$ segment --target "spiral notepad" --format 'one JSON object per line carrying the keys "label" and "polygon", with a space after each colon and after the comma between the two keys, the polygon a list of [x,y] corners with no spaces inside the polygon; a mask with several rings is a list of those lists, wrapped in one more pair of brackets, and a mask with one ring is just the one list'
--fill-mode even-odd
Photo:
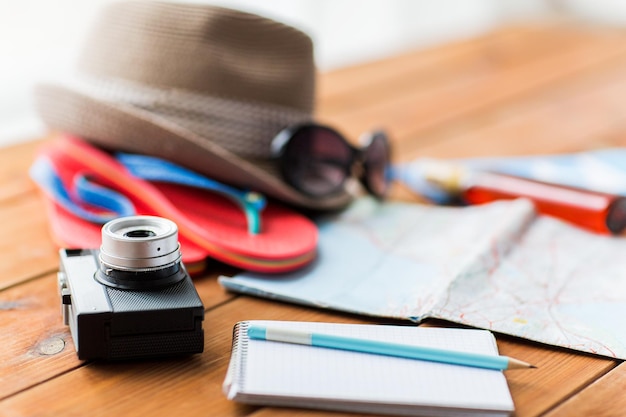
{"label": "spiral notepad", "polygon": [[249,321],[238,323],[234,326],[232,356],[224,383],[224,391],[229,399],[244,403],[357,412],[408,415],[466,416],[471,415],[506,416],[514,412],[513,404],[504,374],[498,371],[324,348],[250,339],[247,335],[247,326],[252,323],[262,325],[409,344],[488,354],[497,354],[495,339],[490,332],[482,330],[399,326],[277,321]]}

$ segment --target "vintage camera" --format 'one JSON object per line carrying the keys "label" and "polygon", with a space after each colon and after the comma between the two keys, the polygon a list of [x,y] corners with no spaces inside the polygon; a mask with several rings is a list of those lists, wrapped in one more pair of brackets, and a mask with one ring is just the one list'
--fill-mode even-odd
{"label": "vintage camera", "polygon": [[106,223],[102,229],[102,244],[100,250],[86,249],[64,249],[60,251],[60,271],[58,275],[64,322],[69,324],[79,359],[102,359],[117,360],[191,354],[203,352],[204,343],[202,324],[204,316],[204,307],[182,262],[177,227],[172,221],[158,217],[148,216],[121,217]]}

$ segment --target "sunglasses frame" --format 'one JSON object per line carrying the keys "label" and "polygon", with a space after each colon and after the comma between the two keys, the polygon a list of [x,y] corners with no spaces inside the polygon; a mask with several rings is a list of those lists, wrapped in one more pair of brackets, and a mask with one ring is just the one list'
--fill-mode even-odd
{"label": "sunglasses frame", "polygon": [[[356,166],[360,166],[360,172],[356,176],[368,192],[379,199],[384,199],[389,188],[390,178],[389,174],[390,168],[390,145],[386,134],[381,130],[376,131],[362,135],[359,141],[362,145],[361,149],[356,147],[346,140],[344,135],[329,126],[313,123],[305,123],[284,128],[271,142],[271,153],[279,162],[279,166],[283,179],[295,189],[311,197],[322,198],[336,194],[345,188],[345,184],[353,175]],[[321,129],[336,137],[349,153],[349,161],[341,171],[343,178],[335,187],[321,194],[311,192],[288,170],[289,162],[287,158],[289,146],[293,144],[293,139],[305,129]],[[380,141],[385,150],[383,180],[385,184],[383,190],[379,190],[372,183],[372,177],[368,175],[366,152],[375,141]]]}
{"label": "sunglasses frame", "polygon": [[[362,168],[359,179],[368,191],[372,195],[381,200],[385,198],[389,190],[391,181],[391,146],[386,132],[382,130],[375,130],[364,133],[359,139],[360,149],[353,148],[358,152]],[[376,141],[379,141],[384,148],[384,164],[383,173],[384,189],[379,191],[372,182],[372,177],[367,175],[368,171],[367,167],[368,161],[366,154]]]}

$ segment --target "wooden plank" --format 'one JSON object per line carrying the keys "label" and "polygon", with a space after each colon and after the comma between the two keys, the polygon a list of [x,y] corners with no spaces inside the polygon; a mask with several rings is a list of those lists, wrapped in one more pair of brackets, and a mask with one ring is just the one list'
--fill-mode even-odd
{"label": "wooden plank", "polygon": [[[17,193],[11,198],[0,200],[0,248],[0,253],[5,254],[0,265],[0,290],[49,272],[56,271],[58,267],[58,252],[50,237],[48,222],[44,212],[42,202],[32,189],[27,193]],[[3,186],[1,190],[7,190]]]}
{"label": "wooden plank", "polygon": [[[56,272],[0,292],[0,332],[3,336],[3,344],[0,350],[0,398],[4,398],[83,365],[77,358],[69,330],[62,322]],[[194,282],[206,308],[212,308],[236,297],[220,289],[214,274],[195,278]],[[205,324],[205,330],[212,331],[210,324]],[[226,272],[229,268],[222,268],[222,272]]]}
{"label": "wooden plank", "polygon": [[394,96],[406,90],[408,85],[413,89],[420,89],[439,84],[444,84],[453,79],[481,69],[496,60],[501,68],[511,68],[525,64],[530,60],[541,59],[559,50],[575,48],[581,43],[590,41],[589,32],[575,26],[558,26],[538,23],[521,26],[507,26],[496,29],[483,35],[448,43],[350,67],[346,67],[323,73],[318,81],[316,98],[321,117],[347,111],[362,106],[373,94],[382,99]]}
{"label": "wooden plank", "polygon": [[7,287],[54,270],[58,264],[57,250],[49,237],[47,220],[35,186],[28,176],[28,171],[37,148],[42,145],[42,141],[31,141],[25,143],[13,145],[2,149],[0,153],[0,231],[0,252],[12,256],[3,256],[3,261],[0,265],[0,290]]}
{"label": "wooden plank", "polygon": [[24,174],[32,162],[37,149],[49,138],[44,138],[46,139],[34,140],[25,142],[4,147],[2,147],[0,154],[0,186],[4,186],[5,182],[15,179],[16,177],[20,179],[24,178]]}
{"label": "wooden plank", "polygon": [[62,323],[60,303],[55,275],[51,274],[44,277],[15,287],[11,289],[0,292],[0,332],[3,336],[3,345],[0,351],[0,398],[3,398],[79,366],[81,362],[77,359],[68,329]]}
{"label": "wooden plank", "polygon": [[[585,41],[554,51],[541,57],[530,57],[525,63],[508,67],[494,55],[479,68],[458,68],[458,76],[444,78],[435,83],[416,88],[410,79],[405,80],[401,89],[389,88],[389,95],[381,96],[380,92],[366,89],[360,103],[344,111],[334,113],[320,106],[320,118],[338,126],[352,138],[375,125],[386,127],[398,143],[409,139],[414,146],[419,146],[422,141],[428,142],[429,134],[441,126],[455,121],[468,119],[479,112],[505,105],[535,92],[570,82],[583,75],[626,59],[626,47],[619,32],[611,34],[591,32]],[[392,86],[398,82],[394,73],[387,73],[380,83],[381,87]],[[420,53],[416,52],[412,59],[419,59]],[[548,34],[544,40],[548,41]]]}
{"label": "wooden plank", "polygon": [[626,391],[626,364],[622,364],[608,374],[596,381],[583,391],[579,393],[563,404],[557,407],[551,412],[547,414],[547,417],[578,417],[595,416],[600,417],[617,416],[623,416],[626,409],[626,396],[622,394]]}
{"label": "wooden plank", "polygon": [[[208,311],[205,319],[206,339],[205,352],[193,358],[181,360],[115,364],[93,363],[71,371],[45,383],[19,393],[0,402],[0,409],[11,415],[115,415],[135,414],[163,416],[179,413],[186,416],[217,415],[246,415],[254,411],[254,407],[241,406],[227,400],[220,390],[228,363],[231,345],[232,327],[237,321],[251,319],[326,321],[355,323],[376,321],[359,317],[339,314],[248,297],[240,297],[232,301]],[[613,366],[613,361],[554,349],[546,349],[542,346],[510,340],[499,341],[500,352],[536,362],[540,369],[515,373],[508,371],[507,376],[519,415],[528,415],[550,409],[563,397],[579,391],[586,382],[600,376]],[[89,390],[80,390],[70,395],[64,395],[69,387],[89,386]],[[39,404],[48,404],[43,411]]]}
{"label": "wooden plank", "polygon": [[514,155],[545,154],[578,151],[616,145],[625,143],[626,118],[623,114],[623,98],[626,93],[626,60],[614,66],[579,78],[576,83],[565,84],[520,100],[505,107],[482,112],[471,120],[452,122],[428,135],[429,145],[405,141],[397,145],[400,159],[409,160],[419,156],[456,158],[495,155],[509,156]]}

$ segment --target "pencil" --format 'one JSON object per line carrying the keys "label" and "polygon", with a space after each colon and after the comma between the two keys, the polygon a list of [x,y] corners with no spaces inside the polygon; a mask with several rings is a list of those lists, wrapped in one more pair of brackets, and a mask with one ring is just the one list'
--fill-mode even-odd
{"label": "pencil", "polygon": [[433,348],[354,338],[287,329],[282,329],[256,325],[250,325],[247,330],[248,337],[254,339],[306,345],[344,350],[429,361],[498,370],[537,368],[530,364],[516,359],[498,355],[490,355]]}

